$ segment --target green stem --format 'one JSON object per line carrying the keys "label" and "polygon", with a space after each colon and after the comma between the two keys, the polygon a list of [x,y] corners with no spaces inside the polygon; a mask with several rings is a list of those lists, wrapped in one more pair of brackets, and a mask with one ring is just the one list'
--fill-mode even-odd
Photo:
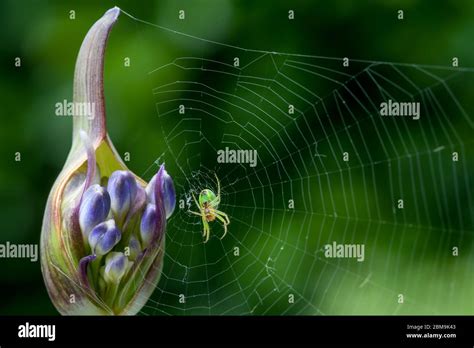
{"label": "green stem", "polygon": [[93,284],[98,284],[98,279],[100,275],[100,264],[102,259],[102,255],[97,255],[96,259],[91,262],[91,276],[93,280]]}
{"label": "green stem", "polygon": [[105,300],[108,305],[112,308],[115,301],[115,298],[117,294],[118,288],[119,283],[108,283],[106,292],[105,296]]}

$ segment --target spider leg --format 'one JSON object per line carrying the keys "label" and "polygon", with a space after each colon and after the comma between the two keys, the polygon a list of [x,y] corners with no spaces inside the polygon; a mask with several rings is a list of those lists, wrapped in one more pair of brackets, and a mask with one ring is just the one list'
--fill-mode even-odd
{"label": "spider leg", "polygon": [[192,195],[195,203],[199,210],[201,211],[201,207],[198,202],[194,194],[194,192],[192,192]]}
{"label": "spider leg", "polygon": [[227,222],[221,215],[217,214],[216,213],[216,218],[220,220],[223,224],[224,228],[224,233],[220,239],[223,239],[227,233],[227,227],[228,223]]}
{"label": "spider leg", "polygon": [[219,196],[215,196],[217,197],[213,200],[209,202],[209,205],[212,207],[217,207],[220,203],[220,198]]}
{"label": "spider leg", "polygon": [[201,216],[203,215],[200,213],[189,210],[187,211],[189,212],[196,215]]}
{"label": "spider leg", "polygon": [[216,178],[217,184],[217,194],[215,199],[209,202],[209,206],[212,208],[213,207],[217,207],[220,203],[220,182],[218,178],[216,173],[214,173]]}
{"label": "spider leg", "polygon": [[221,211],[214,209],[213,208],[212,213],[223,223],[224,229],[224,233],[221,239],[226,235],[227,231],[227,225],[230,224],[230,221],[227,214]]}
{"label": "spider leg", "polygon": [[212,212],[217,215],[215,216],[220,216],[224,218],[226,222],[226,224],[230,224],[230,220],[227,214],[221,211],[214,209],[213,208]]}
{"label": "spider leg", "polygon": [[217,184],[217,194],[215,199],[209,203],[211,206],[211,207],[215,206],[217,207],[220,202],[220,182],[218,178],[216,173],[214,173],[216,178]]}
{"label": "spider leg", "polygon": [[217,193],[217,197],[220,198],[220,182],[218,178],[216,173],[214,173],[216,178],[217,184],[217,189],[218,187]]}
{"label": "spider leg", "polygon": [[203,235],[205,238],[204,244],[205,242],[206,244],[209,239],[210,233],[209,225],[205,216],[203,214],[202,216],[202,220],[204,229],[203,234]]}

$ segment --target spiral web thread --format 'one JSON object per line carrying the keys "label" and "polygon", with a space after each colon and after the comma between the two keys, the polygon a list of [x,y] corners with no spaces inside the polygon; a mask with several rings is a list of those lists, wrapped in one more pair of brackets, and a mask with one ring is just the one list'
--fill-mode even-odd
{"label": "spiral web thread", "polygon": [[[340,58],[252,50],[198,38],[128,16],[170,36],[226,48],[229,60],[219,61],[202,56],[182,55],[150,71],[159,125],[167,146],[160,159],[172,167],[179,205],[168,223],[164,269],[154,294],[141,313],[146,315],[229,314],[427,314],[474,314],[472,295],[474,290],[472,240],[473,231],[472,150],[474,122],[466,88],[473,79],[473,69],[359,60],[350,60],[350,68],[344,67]],[[214,172],[221,182],[221,209],[231,220],[227,236],[221,240],[223,229],[219,222],[211,222],[211,239],[203,244],[201,219],[187,211],[197,209],[192,198],[205,188],[218,192]],[[404,102],[420,102],[420,120],[409,117],[381,117],[380,103],[389,100]],[[365,258],[362,263],[353,259],[324,257],[324,245],[333,242],[365,245]],[[217,150],[232,149],[256,149],[258,154],[258,165],[217,163]],[[240,67],[233,66],[233,57],[240,57]],[[453,247],[459,247],[459,256],[453,256]],[[403,199],[403,210],[398,207],[398,199]],[[186,108],[184,114],[179,114],[180,104]],[[453,161],[453,152],[458,152],[459,160]],[[289,105],[293,105],[295,113],[289,113]],[[345,151],[350,160],[343,161]]]}

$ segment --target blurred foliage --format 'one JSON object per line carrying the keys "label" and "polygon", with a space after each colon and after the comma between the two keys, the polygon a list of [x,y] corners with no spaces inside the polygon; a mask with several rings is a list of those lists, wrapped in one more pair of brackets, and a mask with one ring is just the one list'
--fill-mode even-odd
{"label": "blurred foliage", "polygon": [[[468,0],[445,2],[428,0],[384,1],[264,1],[195,0],[125,1],[19,1],[7,0],[0,3],[1,41],[1,64],[0,91],[2,101],[0,193],[2,197],[0,242],[38,243],[44,206],[51,186],[65,160],[71,140],[71,119],[54,116],[54,103],[72,98],[72,81],[76,55],[88,28],[110,7],[117,6],[143,20],[208,39],[248,48],[334,57],[348,56],[361,59],[440,65],[449,65],[453,56],[458,56],[462,66],[474,66],[474,53],[471,42],[474,35],[474,3]],[[154,174],[147,169],[166,147],[157,122],[155,101],[151,91],[156,84],[146,73],[169,62],[184,52],[218,61],[228,60],[229,50],[205,42],[180,38],[122,15],[110,37],[105,69],[105,90],[109,132],[119,153],[131,152],[130,169],[139,174],[146,172],[145,180]],[[453,284],[452,273],[472,274],[472,255],[456,266],[437,264],[438,247],[450,248],[449,236],[409,228],[404,230],[405,239],[394,238],[398,229],[393,226],[374,226],[367,222],[356,222],[351,225],[354,235],[366,236],[366,230],[376,230],[381,239],[373,242],[370,265],[342,265],[349,273],[372,274],[372,279],[387,289],[404,291],[410,284],[408,273],[398,272],[397,267],[411,267],[420,283],[413,293],[414,298],[437,298],[435,311],[439,313],[473,313],[472,280],[458,279],[458,292],[444,302],[439,295],[450,294]],[[2,260],[0,286],[1,295],[0,314],[56,314],[44,288],[39,264],[23,260]],[[385,292],[375,287],[362,291],[352,292],[361,282],[342,271],[335,276],[327,269],[322,269],[317,284],[323,284],[321,293],[310,288],[305,298],[312,298],[321,311],[333,314],[358,313],[394,313],[397,305],[375,306],[384,300]],[[298,228],[305,224],[315,230],[309,242],[316,250],[324,238],[330,239],[348,229],[345,220],[335,220],[329,231],[318,231],[317,227],[328,223],[325,216],[314,215],[309,217],[295,215],[293,222]],[[424,251],[429,255],[413,263],[411,251],[403,252],[409,240],[424,239],[435,246]],[[320,197],[319,190],[332,190],[337,206],[343,206],[342,195],[338,187],[313,187],[312,197]],[[272,221],[256,216],[253,221],[260,221],[262,231],[280,225],[282,216],[277,215]],[[406,313],[432,313],[431,306],[414,303]],[[282,275],[289,281],[304,285],[306,279],[303,273]],[[238,274],[246,271],[253,259],[244,259],[233,270]],[[398,253],[400,259],[384,268],[387,252]],[[296,234],[289,233],[285,238],[295,246],[299,243]],[[177,11],[186,8],[187,21],[178,21]],[[267,241],[254,237],[255,248],[265,248]],[[313,256],[302,255],[300,262],[313,266]],[[296,21],[285,20],[288,9],[295,9]],[[268,313],[284,312],[284,304],[277,303]],[[405,21],[397,21],[397,9],[405,10]],[[469,101],[474,91],[471,81],[468,90],[472,93],[459,97]],[[290,253],[280,258],[281,262],[295,262]],[[363,196],[361,184],[354,182],[354,192]],[[21,57],[22,68],[14,68],[14,57]],[[124,69],[124,57],[131,57],[131,67]],[[433,281],[435,276],[437,287],[419,286]],[[14,162],[14,153],[21,152],[21,162]],[[69,19],[69,10],[75,10],[76,20]],[[209,125],[210,131],[219,132],[219,125]],[[219,279],[209,281],[209,287],[218,286]],[[425,224],[437,225],[434,215]],[[256,270],[247,276],[252,280],[260,272]],[[235,276],[231,274],[223,277],[230,283]],[[452,211],[452,221],[456,220],[458,212]],[[374,179],[383,187],[385,179]],[[245,214],[232,212],[244,220]],[[177,164],[170,163],[172,174]],[[354,178],[363,176],[353,171]],[[163,296],[163,301],[176,301]],[[197,252],[193,257],[203,257]]]}

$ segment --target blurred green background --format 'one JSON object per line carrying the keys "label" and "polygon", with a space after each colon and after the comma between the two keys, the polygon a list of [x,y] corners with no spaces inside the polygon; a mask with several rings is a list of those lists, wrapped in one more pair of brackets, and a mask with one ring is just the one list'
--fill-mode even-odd
{"label": "blurred green background", "polygon": [[[267,103],[237,84],[236,76],[168,66],[155,73],[149,73],[181,57],[201,57],[207,68],[225,72],[227,68],[209,61],[230,63],[238,55],[243,65],[262,55],[178,35],[121,15],[111,34],[107,48],[104,80],[109,133],[120,154],[131,153],[129,169],[149,180],[153,174],[154,162],[161,154],[176,182],[178,199],[184,199],[189,190],[214,185],[212,171],[216,171],[223,182],[223,208],[231,217],[229,237],[202,245],[200,222],[179,208],[169,225],[166,262],[162,279],[143,314],[474,314],[473,181],[472,118],[473,74],[467,70],[449,79],[451,96],[442,84],[432,90],[445,111],[431,110],[418,123],[402,119],[371,122],[356,103],[349,104],[354,113],[319,122],[312,109],[294,122],[278,114],[276,105],[284,109],[286,105],[268,90],[258,91],[275,105]],[[50,188],[64,163],[71,141],[71,119],[54,115],[54,103],[71,99],[75,58],[87,30],[109,7],[118,6],[141,20],[236,47],[319,56],[450,66],[452,57],[459,57],[460,67],[474,67],[474,3],[470,1],[285,1],[170,0],[164,1],[47,1],[3,1],[0,5],[2,75],[0,81],[2,101],[0,190],[2,197],[0,243],[38,243],[43,211]],[[0,259],[0,314],[56,314],[43,285],[39,262]],[[282,64],[282,72],[318,95],[327,96],[337,87],[308,72],[297,72],[284,65],[289,59],[341,71],[339,60],[266,55],[262,60],[242,71],[242,75],[262,76],[281,83],[301,95],[308,93],[278,76],[272,65]],[[174,110],[192,94],[183,85],[168,94],[154,94],[161,85],[178,81],[196,81],[229,94],[218,110],[209,108],[219,119],[207,118],[197,104],[182,123]],[[217,165],[214,150],[231,144],[242,147],[260,147],[258,168]],[[325,260],[320,248],[333,241],[366,244],[366,261]],[[422,89],[437,81],[414,67],[396,65]],[[251,108],[235,95],[261,107],[253,112],[260,117],[272,117],[262,124],[237,106]],[[382,76],[397,79],[392,66],[373,67]],[[370,64],[353,62],[345,73],[357,74]],[[402,195],[407,204],[404,212],[394,211],[394,202]],[[306,146],[319,139],[317,150],[328,157],[314,161],[314,147]],[[292,93],[273,83],[280,96],[290,101]],[[342,163],[341,154],[346,149],[354,156],[351,164]],[[453,71],[435,70],[444,82]],[[263,133],[256,139],[246,132],[254,127]],[[380,131],[389,144],[385,150],[376,135]],[[453,164],[450,153],[459,151],[461,162]],[[336,104],[328,98],[329,114],[338,111]],[[278,133],[288,132],[280,137],[264,126],[273,123]],[[296,210],[287,210],[287,199],[295,199]],[[461,103],[467,116],[463,118],[452,96]],[[201,94],[201,100],[216,106],[216,100]],[[371,92],[378,93],[370,81],[361,80]],[[308,70],[330,75],[330,71],[305,66]],[[460,255],[454,258],[451,253],[452,246],[460,247]],[[295,20],[289,22],[287,15],[289,9],[295,10]],[[178,10],[186,10],[186,20],[178,20]],[[398,9],[404,10],[405,20],[397,20]],[[217,225],[211,229],[218,237],[223,230]],[[178,294],[186,294],[186,304],[179,303]],[[200,62],[185,60],[192,67],[200,67]],[[21,57],[21,68],[15,67],[15,57]],[[131,67],[124,67],[124,58],[130,57]],[[397,303],[399,293],[405,296],[404,304]],[[15,152],[21,152],[21,162],[15,162]],[[295,303],[288,303],[288,295],[295,295]],[[233,254],[235,246],[241,250],[238,258]],[[445,146],[445,150],[433,153],[438,146]],[[70,19],[70,10],[75,10],[75,20]],[[355,121],[361,128],[347,126]],[[405,80],[403,88],[413,89]],[[390,84],[378,79],[388,89]]]}

